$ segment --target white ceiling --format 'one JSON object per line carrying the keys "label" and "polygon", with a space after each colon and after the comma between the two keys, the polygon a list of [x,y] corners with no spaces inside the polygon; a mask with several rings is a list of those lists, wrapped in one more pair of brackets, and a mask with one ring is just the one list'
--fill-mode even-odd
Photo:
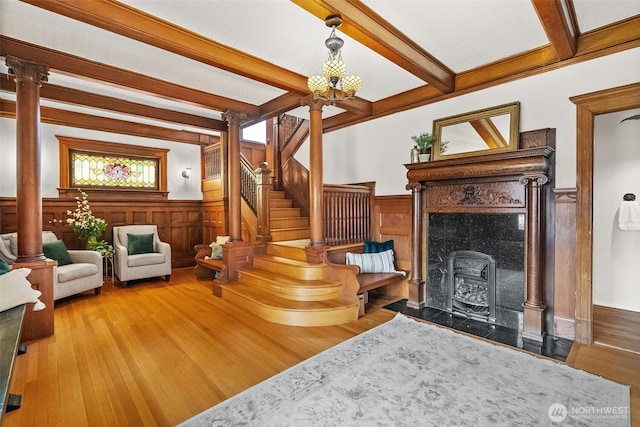
{"label": "white ceiling", "polygon": [[[363,3],[456,74],[523,53],[548,44],[548,38],[530,0],[363,0]],[[196,61],[17,0],[0,0],[0,31],[2,35],[150,76],[166,81],[259,106],[287,93],[286,90]],[[124,0],[123,3],[211,39],[304,76],[319,74],[327,55],[324,43],[330,32],[323,21],[296,4],[285,0]],[[349,72],[362,76],[365,84],[357,96],[373,103],[409,90],[426,86],[426,82],[338,30],[345,43],[342,53]],[[170,100],[149,94],[143,94],[75,76],[67,76],[52,68],[49,77],[50,83],[158,107],[162,107],[219,119],[222,113],[178,100]],[[640,14],[640,0],[572,0],[579,34]],[[324,117],[342,113],[342,108],[325,108]],[[91,109],[91,114],[116,116],[120,115]],[[307,109],[294,109],[292,113],[305,114]],[[2,92],[2,98],[11,99],[12,93]],[[3,62],[0,71],[8,73]],[[49,103],[62,108],[59,102]]]}

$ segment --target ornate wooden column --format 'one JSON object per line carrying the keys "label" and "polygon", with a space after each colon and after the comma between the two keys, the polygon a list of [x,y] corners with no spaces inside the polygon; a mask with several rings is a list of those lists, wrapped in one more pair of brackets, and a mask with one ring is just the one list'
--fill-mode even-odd
{"label": "ornate wooden column", "polygon": [[16,83],[16,108],[17,144],[16,149],[17,181],[17,197],[16,201],[18,241],[18,262],[44,260],[42,249],[42,217],[41,182],[40,118],[39,89],[42,81],[47,81],[48,69],[46,65],[7,56],[6,63]]}
{"label": "ornate wooden column", "polygon": [[48,67],[44,64],[7,56],[6,63],[10,75],[13,75],[16,83],[16,156],[17,171],[16,175],[17,191],[16,197],[18,257],[14,267],[31,269],[28,279],[34,288],[42,293],[40,300],[46,305],[46,309],[36,312],[32,311],[30,303],[25,314],[21,338],[22,341],[29,341],[54,335],[53,296],[53,267],[57,263],[45,260],[42,248],[41,155],[39,90],[42,82],[47,82]]}
{"label": "ornate wooden column", "polygon": [[541,194],[540,187],[548,182],[548,176],[540,175],[526,175],[520,178],[519,182],[525,186],[525,193],[527,208],[526,235],[526,269],[525,284],[526,294],[523,306],[523,318],[524,324],[523,337],[537,341],[542,343],[544,334],[544,313],[546,306],[543,302],[542,260],[541,252],[542,248],[541,227],[542,210],[541,205]]}
{"label": "ornate wooden column", "polygon": [[228,145],[229,149],[228,153],[229,187],[229,230],[230,242],[242,241],[241,228],[241,189],[240,184],[241,180],[240,159],[240,126],[246,118],[246,114],[227,111],[223,115],[228,124]]}
{"label": "ornate wooden column", "polygon": [[407,307],[418,309],[422,308],[426,306],[426,283],[422,277],[422,264],[423,260],[422,247],[422,197],[423,185],[417,181],[406,185],[406,189],[412,191],[412,244],[411,273],[409,283]]}
{"label": "ornate wooden column", "polygon": [[323,156],[322,133],[322,108],[325,102],[311,99],[305,103],[309,106],[310,116],[310,156],[309,179],[309,197],[310,205],[309,209],[310,223],[310,244],[306,250],[308,262],[322,262],[321,255],[327,247],[324,236],[324,223],[323,212],[324,208],[323,197]]}

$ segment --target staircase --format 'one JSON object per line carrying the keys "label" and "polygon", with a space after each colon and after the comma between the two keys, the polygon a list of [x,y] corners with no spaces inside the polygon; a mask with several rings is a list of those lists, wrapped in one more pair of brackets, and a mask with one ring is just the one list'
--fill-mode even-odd
{"label": "staircase", "polygon": [[221,297],[229,302],[271,322],[295,326],[326,326],[346,323],[358,319],[358,303],[345,300],[342,296],[342,283],[325,279],[325,264],[310,264],[305,261],[304,245],[308,244],[308,240],[268,243],[267,254],[254,257],[253,267],[238,270],[238,281],[221,286]]}
{"label": "staircase", "polygon": [[276,242],[293,240],[306,239],[310,238],[309,218],[301,216],[299,208],[294,208],[292,200],[286,198],[284,191],[270,191],[270,224],[272,241]]}

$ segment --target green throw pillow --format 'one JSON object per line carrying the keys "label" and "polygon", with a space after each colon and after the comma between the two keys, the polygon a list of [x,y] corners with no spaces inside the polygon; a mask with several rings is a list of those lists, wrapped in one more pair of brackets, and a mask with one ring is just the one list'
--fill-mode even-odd
{"label": "green throw pillow", "polygon": [[394,250],[394,240],[387,240],[389,241],[382,242],[368,241],[364,241],[364,253],[376,253],[383,252],[389,250]]}
{"label": "green throw pillow", "polygon": [[63,241],[61,240],[56,241],[43,244],[43,250],[45,257],[54,260],[58,261],[58,265],[61,266],[71,264],[72,262],[70,255]]}
{"label": "green throw pillow", "polygon": [[148,253],[153,253],[154,249],[153,242],[154,234],[134,235],[136,234],[127,234],[128,241],[127,250],[129,255],[143,254]]}
{"label": "green throw pillow", "polygon": [[0,275],[7,273],[10,271],[11,271],[11,269],[7,263],[2,259],[0,257]]}

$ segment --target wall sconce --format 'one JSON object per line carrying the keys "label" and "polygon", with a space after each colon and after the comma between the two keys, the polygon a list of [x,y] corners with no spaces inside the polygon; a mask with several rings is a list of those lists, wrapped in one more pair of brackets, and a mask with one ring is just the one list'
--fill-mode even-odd
{"label": "wall sconce", "polygon": [[191,169],[190,167],[186,167],[185,170],[182,171],[182,177],[186,179],[184,180],[188,180],[190,177],[191,173]]}

